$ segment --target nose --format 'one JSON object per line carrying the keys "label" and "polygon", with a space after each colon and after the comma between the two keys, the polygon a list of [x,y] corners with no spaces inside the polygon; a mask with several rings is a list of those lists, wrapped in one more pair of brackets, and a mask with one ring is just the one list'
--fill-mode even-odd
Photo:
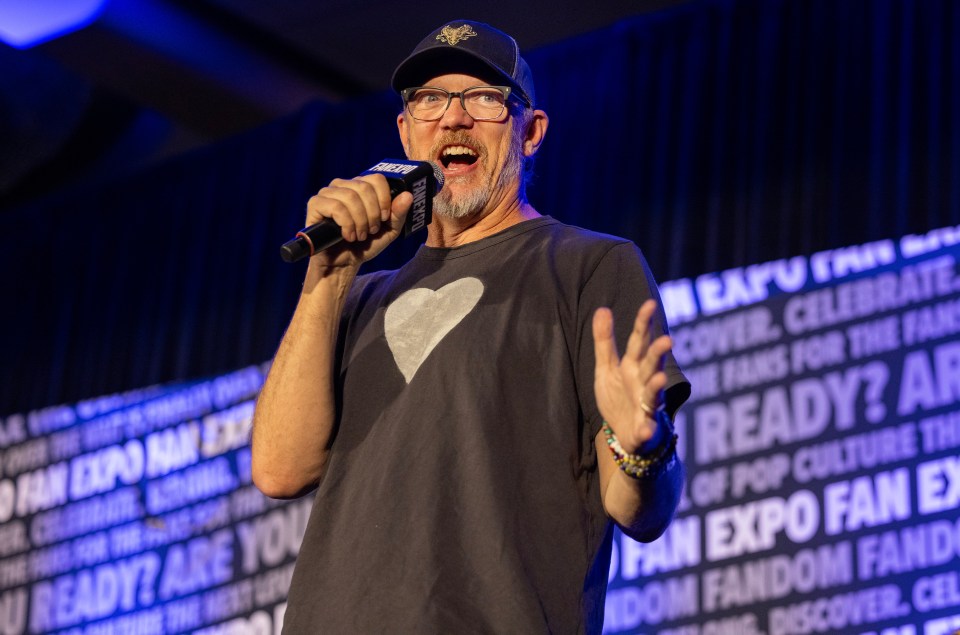
{"label": "nose", "polygon": [[472,127],[474,120],[465,110],[458,95],[455,95],[452,99],[440,122],[441,127],[445,129],[459,129]]}

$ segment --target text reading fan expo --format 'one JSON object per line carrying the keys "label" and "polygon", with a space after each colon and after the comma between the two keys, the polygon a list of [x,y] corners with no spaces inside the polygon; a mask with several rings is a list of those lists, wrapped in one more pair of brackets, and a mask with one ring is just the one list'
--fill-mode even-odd
{"label": "text reading fan expo", "polygon": [[440,172],[425,244],[398,270],[358,275],[358,269],[400,235],[415,197],[376,169],[352,179],[335,179],[307,202],[307,225],[337,223],[343,240],[311,255],[300,300],[255,407],[252,445],[254,482],[267,496],[287,498],[317,491],[294,574],[285,619],[285,633],[600,633],[614,522],[639,541],[660,535],[675,511],[684,477],[670,418],[689,394],[689,385],[672,356],[656,284],[640,252],[630,241],[565,225],[533,208],[524,195],[532,160],[548,132],[548,116],[538,109],[531,72],[512,37],[483,23],[457,20],[431,32],[397,68],[391,82],[404,101],[396,123],[408,161],[435,162]]}

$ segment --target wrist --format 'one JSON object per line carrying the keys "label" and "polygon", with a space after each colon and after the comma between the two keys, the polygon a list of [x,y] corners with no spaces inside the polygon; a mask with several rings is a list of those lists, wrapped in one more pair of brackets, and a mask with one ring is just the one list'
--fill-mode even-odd
{"label": "wrist", "polygon": [[677,436],[674,432],[669,416],[661,410],[656,413],[657,427],[653,436],[632,452],[626,451],[608,423],[604,421],[602,430],[606,438],[606,442],[618,467],[628,476],[637,480],[654,479],[674,465],[677,459],[676,451]]}
{"label": "wrist", "polygon": [[658,410],[650,417],[654,423],[654,432],[650,438],[638,444],[632,452],[639,454],[649,454],[655,451],[670,439],[673,433],[673,427],[668,415],[662,410]]}
{"label": "wrist", "polygon": [[309,260],[305,276],[305,288],[324,281],[330,281],[336,284],[345,281],[351,282],[358,274],[361,262],[353,262],[339,263],[330,260],[326,254],[318,254]]}
{"label": "wrist", "polygon": [[624,449],[629,453],[645,454],[654,451],[664,443],[673,432],[672,424],[669,417],[662,408],[647,412],[646,417],[652,430],[651,436],[644,439],[639,433],[633,432],[620,436],[619,441]]}

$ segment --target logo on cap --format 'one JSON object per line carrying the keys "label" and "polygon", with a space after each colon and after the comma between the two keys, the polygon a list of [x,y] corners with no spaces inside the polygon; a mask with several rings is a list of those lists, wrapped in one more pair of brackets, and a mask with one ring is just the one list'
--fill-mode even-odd
{"label": "logo on cap", "polygon": [[461,41],[477,35],[470,24],[466,24],[455,29],[449,25],[442,27],[440,34],[436,36],[437,40],[444,42],[452,46],[456,45]]}

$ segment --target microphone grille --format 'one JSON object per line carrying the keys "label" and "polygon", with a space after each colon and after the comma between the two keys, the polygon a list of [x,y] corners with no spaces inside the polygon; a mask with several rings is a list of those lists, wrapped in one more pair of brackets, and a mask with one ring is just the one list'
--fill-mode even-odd
{"label": "microphone grille", "polygon": [[433,170],[434,175],[436,183],[436,187],[435,191],[438,192],[442,189],[445,179],[443,172],[440,166],[435,162],[429,162],[429,163]]}

